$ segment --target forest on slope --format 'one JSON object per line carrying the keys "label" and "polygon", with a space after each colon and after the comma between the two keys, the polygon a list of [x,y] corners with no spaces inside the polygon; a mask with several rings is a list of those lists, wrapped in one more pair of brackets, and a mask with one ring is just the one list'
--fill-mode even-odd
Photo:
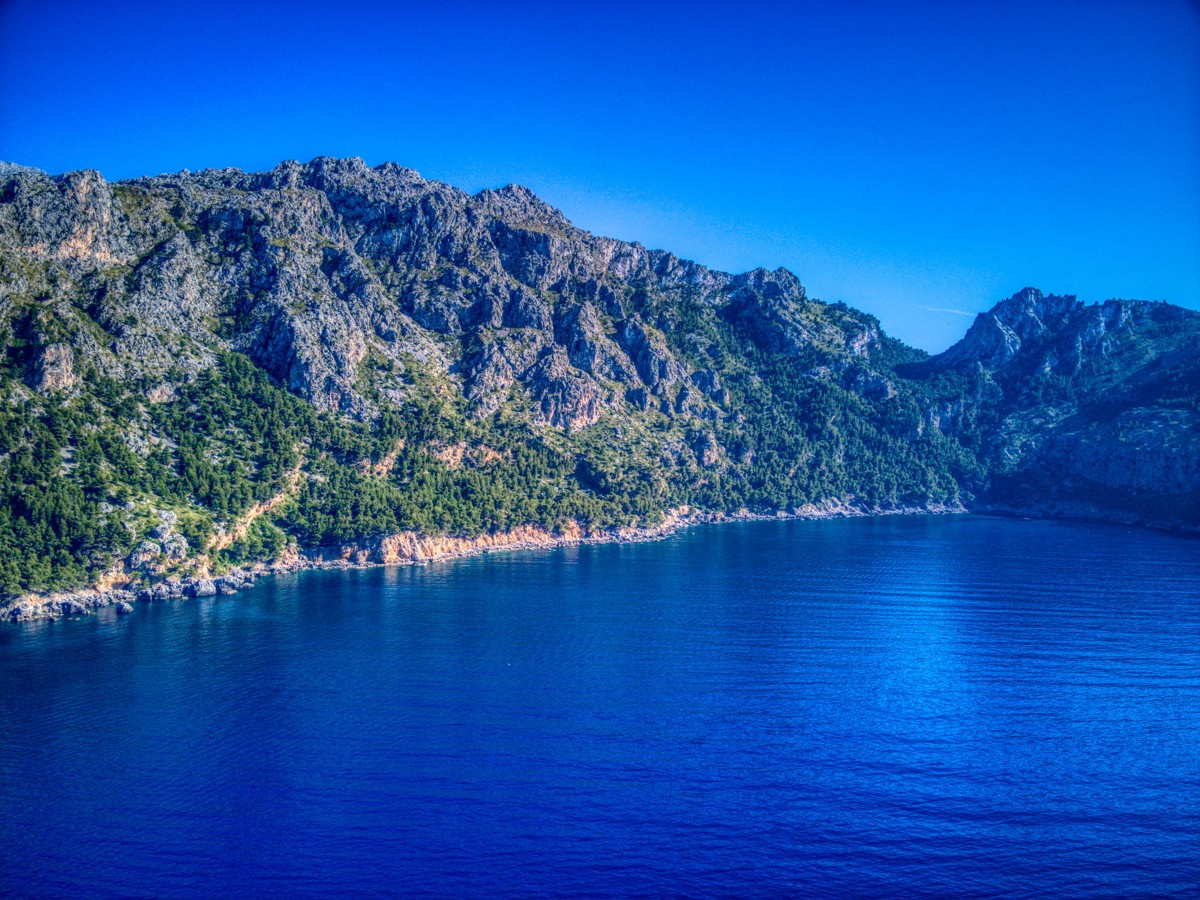
{"label": "forest on slope", "polygon": [[109,184],[93,170],[58,176],[0,163],[0,574],[3,594],[79,586],[107,571],[139,583],[405,531],[470,536],[535,524],[551,529],[654,525],[671,509],[773,512],[824,503],[867,510],[947,505],[1111,519],[1195,531],[1200,523],[1200,315],[1168,304],[1116,300],[1094,306],[1027,288],[979,316],[961,342],[935,358],[887,337],[869,314],[813,299],[786,269],[729,275],[642,246],[587,234],[520,186],[470,195],[397,166],[322,158],[255,173],[216,169]]}

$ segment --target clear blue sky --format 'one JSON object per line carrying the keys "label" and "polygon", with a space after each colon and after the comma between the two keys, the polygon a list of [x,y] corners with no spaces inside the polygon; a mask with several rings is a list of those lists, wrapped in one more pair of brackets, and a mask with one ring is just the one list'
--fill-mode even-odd
{"label": "clear blue sky", "polygon": [[720,269],[787,266],[822,300],[843,300],[879,316],[890,333],[934,351],[960,337],[973,313],[1027,285],[1095,301],[1114,296],[1161,299],[1200,309],[1200,4],[1186,0],[1113,0],[1017,2],[622,3],[448,3],[294,2],[90,3],[0,0],[0,158],[57,172],[91,166],[111,179],[212,166],[256,170],[323,154],[395,161],[467,190],[523,182],[588,230],[662,247]]}

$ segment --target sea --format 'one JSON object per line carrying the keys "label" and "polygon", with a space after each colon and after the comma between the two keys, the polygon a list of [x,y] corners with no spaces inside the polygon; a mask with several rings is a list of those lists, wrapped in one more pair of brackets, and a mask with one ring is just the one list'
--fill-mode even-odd
{"label": "sea", "polygon": [[756,522],[695,527],[658,542],[501,553],[428,565],[280,575],[232,597],[136,605],[135,612],[0,627],[0,895],[7,897],[1073,897],[1200,897],[1200,540],[1122,527],[962,515]]}

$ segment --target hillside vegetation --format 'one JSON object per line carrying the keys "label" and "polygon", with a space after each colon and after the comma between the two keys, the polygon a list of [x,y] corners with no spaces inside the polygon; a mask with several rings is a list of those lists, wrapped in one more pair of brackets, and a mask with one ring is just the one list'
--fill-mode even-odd
{"label": "hillside vegetation", "polygon": [[254,174],[227,169],[110,183],[91,170],[58,176],[0,163],[0,533],[0,591],[7,595],[82,585],[104,574],[139,583],[407,532],[471,536],[535,524],[552,531],[656,524],[671,509],[774,512],[824,503],[867,510],[961,505],[1041,515],[1075,515],[1200,530],[1200,315],[1168,304],[1118,300],[1095,306],[1026,289],[979,317],[961,343],[933,359],[886,336],[867,314],[810,298],[789,271],[724,274],[660,251],[584,233],[522,187],[467,194],[399,167],[325,158]]}

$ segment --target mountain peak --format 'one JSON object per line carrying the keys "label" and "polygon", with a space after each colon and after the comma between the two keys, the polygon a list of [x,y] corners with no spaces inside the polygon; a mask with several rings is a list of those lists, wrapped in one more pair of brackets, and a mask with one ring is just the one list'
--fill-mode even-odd
{"label": "mountain peak", "polygon": [[954,368],[978,363],[986,368],[999,368],[1014,359],[1022,350],[1045,339],[1061,330],[1073,314],[1084,308],[1074,295],[1048,295],[1033,287],[1026,287],[996,304],[989,310],[978,315],[962,340],[941,354],[932,358],[928,363],[935,369]]}
{"label": "mountain peak", "polygon": [[1004,322],[1019,333],[1030,334],[1042,334],[1084,305],[1073,295],[1046,295],[1037,288],[1027,287],[995,305],[988,314]]}

